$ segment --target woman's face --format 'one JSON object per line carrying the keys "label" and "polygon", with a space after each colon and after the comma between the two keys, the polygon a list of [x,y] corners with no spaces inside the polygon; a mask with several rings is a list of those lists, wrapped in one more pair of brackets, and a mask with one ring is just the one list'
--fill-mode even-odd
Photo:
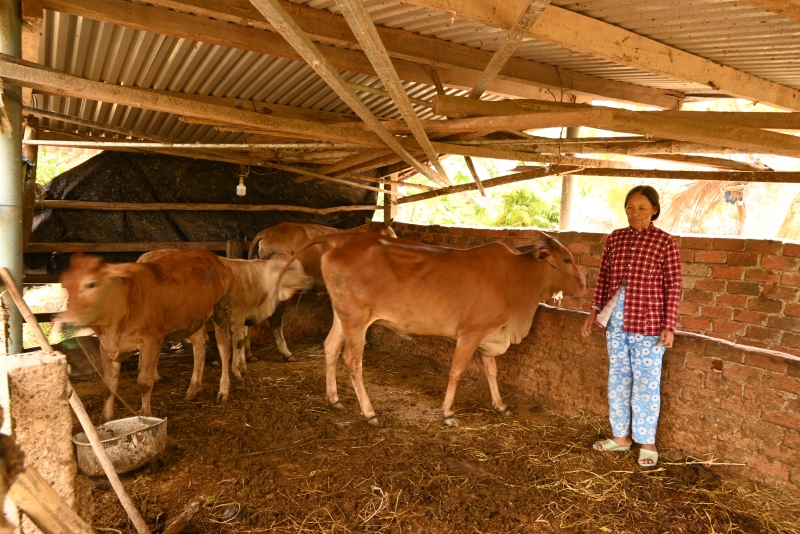
{"label": "woman's face", "polygon": [[626,206],[626,213],[630,226],[636,229],[642,229],[648,227],[652,218],[658,211],[651,203],[646,196],[639,194],[635,194],[630,197]]}

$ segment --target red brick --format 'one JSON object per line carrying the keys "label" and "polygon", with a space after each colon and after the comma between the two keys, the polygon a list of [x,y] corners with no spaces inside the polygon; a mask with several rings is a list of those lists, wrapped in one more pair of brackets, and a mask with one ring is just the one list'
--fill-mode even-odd
{"label": "red brick", "polygon": [[738,335],[742,335],[745,333],[746,327],[740,323],[724,321],[722,320],[713,320],[713,331],[722,333],[727,334]]}
{"label": "red brick", "polygon": [[692,303],[680,302],[678,308],[678,315],[698,315],[699,311],[699,305]]}
{"label": "red brick", "polygon": [[745,271],[745,280],[752,282],[763,282],[776,283],[780,282],[781,273],[768,269],[749,269]]}
{"label": "red brick", "polygon": [[761,288],[759,284],[749,282],[729,281],[726,286],[726,290],[728,293],[745,295],[756,296],[760,295]]}
{"label": "red brick", "polygon": [[729,306],[737,308],[743,308],[746,306],[748,297],[745,295],[741,295],[723,294],[717,296],[715,300],[715,304],[719,306]]}
{"label": "red brick", "polygon": [[800,335],[793,334],[789,333],[785,333],[782,340],[782,344],[792,347],[800,349]]}
{"label": "red brick", "polygon": [[439,244],[443,243],[445,240],[445,236],[444,234],[436,233],[438,234],[433,234],[433,242]]}
{"label": "red brick", "polygon": [[754,266],[758,265],[759,254],[752,252],[731,252],[727,254],[727,264],[731,266]]}
{"label": "red brick", "polygon": [[786,373],[787,367],[787,362],[785,358],[750,352],[745,354],[745,365],[756,367],[770,371],[780,373]]}
{"label": "red brick", "polygon": [[794,270],[797,266],[798,259],[790,257],[773,255],[763,255],[761,259],[761,266],[767,268],[771,268],[785,270]]}
{"label": "red brick", "polygon": [[689,370],[684,369],[680,370],[671,369],[668,373],[668,380],[679,383],[684,386],[702,387],[704,373],[699,371]]}
{"label": "red brick", "polygon": [[741,337],[737,339],[737,343],[751,348],[762,349],[770,349],[771,343],[762,341],[754,338]]}
{"label": "red brick", "polygon": [[778,480],[784,482],[789,482],[789,468],[784,464],[775,460],[771,461],[755,456],[747,462],[748,467],[760,472],[767,476],[770,481]]}
{"label": "red brick", "polygon": [[463,235],[463,228],[459,227],[451,227],[449,230],[450,235]]}
{"label": "red brick", "polygon": [[714,295],[709,292],[691,289],[689,290],[684,290],[682,300],[685,302],[689,302],[703,304],[710,304],[714,299]]}
{"label": "red brick", "polygon": [[746,250],[748,251],[764,253],[777,253],[781,251],[783,243],[779,241],[765,240],[752,240],[748,239],[746,245]]}
{"label": "red brick", "polygon": [[741,267],[713,266],[712,269],[712,276],[715,278],[721,278],[731,280],[742,280],[743,270]]}
{"label": "red brick", "polygon": [[767,326],[783,330],[788,331],[800,332],[800,318],[787,317],[773,316],[767,319]]}
{"label": "red brick", "polygon": [[800,257],[800,244],[790,243],[785,243],[783,249],[783,255],[786,256],[796,257]]}
{"label": "red brick", "polygon": [[719,307],[703,305],[702,307],[700,315],[705,317],[709,317],[719,319],[731,319],[733,316],[733,309],[728,307]]}
{"label": "red brick", "polygon": [[689,249],[694,249],[711,250],[713,242],[712,238],[700,237],[682,237],[681,239],[680,248]]}
{"label": "red brick", "polygon": [[[702,263],[717,263],[721,264],[726,263],[726,257],[728,253],[724,251],[696,251],[695,254],[695,262]],[[734,265],[739,265],[737,264],[731,264]]]}
{"label": "red brick", "polygon": [[762,290],[762,295],[767,297],[774,298],[786,301],[795,301],[800,293],[800,289],[777,284],[769,283],[770,284],[765,284]]}
{"label": "red brick", "polygon": [[[761,405],[757,402],[740,397],[728,396],[728,397],[721,399],[720,407],[727,411],[742,415],[753,417],[759,417],[761,410]],[[760,440],[764,436],[764,432],[759,432],[752,436]],[[757,424],[761,425],[766,424],[758,421]]]}
{"label": "red brick", "polygon": [[569,245],[569,249],[574,255],[575,253],[588,254],[589,252],[589,245],[585,243],[573,243]]}
{"label": "red brick", "polygon": [[684,385],[682,389],[682,397],[688,401],[701,403],[705,406],[715,405],[717,401],[716,397],[717,395],[716,391]]}
{"label": "red brick", "polygon": [[771,410],[765,409],[762,414],[761,418],[765,421],[775,423],[776,425],[795,430],[800,430],[800,414],[786,412],[781,410]]}
{"label": "red brick", "polygon": [[695,276],[708,277],[712,275],[712,270],[711,266],[706,264],[692,263],[683,263],[681,269],[683,276]]}
{"label": "red brick", "polygon": [[741,239],[713,238],[713,247],[715,250],[738,251],[743,251],[745,248],[745,240]]}
{"label": "red brick", "polygon": [[750,311],[769,313],[779,313],[783,307],[783,302],[779,300],[760,297],[752,297],[748,299],[747,308]]}
{"label": "red brick", "polygon": [[712,325],[711,320],[706,318],[700,317],[682,317],[678,319],[680,320],[681,328],[685,329],[696,330],[702,331],[711,329]]}
{"label": "red brick", "polygon": [[732,335],[713,332],[705,332],[704,335],[716,339],[720,339],[731,342],[735,342],[736,336]]}
{"label": "red brick", "polygon": [[781,276],[781,282],[783,285],[787,285],[795,287],[800,287],[800,273],[792,273],[784,272]]}
{"label": "red brick", "polygon": [[680,258],[682,262],[691,263],[694,261],[694,251],[692,250],[682,249],[678,252],[680,253]]}
{"label": "red brick", "polygon": [[601,258],[597,256],[593,256],[588,254],[584,254],[580,256],[579,263],[583,265],[599,267],[601,263]]}
{"label": "red brick", "polygon": [[697,277],[689,276],[683,276],[681,280],[681,289],[694,289],[695,284],[698,279]]}
{"label": "red brick", "polygon": [[704,354],[709,357],[735,363],[742,363],[744,360],[745,352],[742,348],[719,342],[706,342],[704,349]]}
{"label": "red brick", "polygon": [[772,373],[766,373],[764,377],[764,383],[769,387],[798,395],[800,395],[800,379],[786,376],[787,375]]}
{"label": "red brick", "polygon": [[781,331],[778,329],[754,325],[747,326],[746,337],[751,339],[769,343],[778,343],[781,336]]}
{"label": "red brick", "polygon": [[746,365],[743,365],[735,363],[725,363],[723,371],[723,376],[727,378],[738,380],[746,383],[753,384],[758,383],[762,378],[764,374],[763,370]]}
{"label": "red brick", "polygon": [[784,309],[784,315],[792,317],[800,317],[800,304],[786,303]]}
{"label": "red brick", "polygon": [[717,293],[725,291],[726,282],[724,280],[710,279],[697,279],[695,283],[695,288],[700,290],[709,291]]}
{"label": "red brick", "polygon": [[786,345],[777,345],[773,344],[770,348],[778,352],[785,353],[791,355],[800,357],[800,349],[791,347]]}
{"label": "red brick", "polygon": [[767,315],[763,313],[738,309],[734,311],[733,319],[741,322],[753,324],[763,325],[767,318]]}

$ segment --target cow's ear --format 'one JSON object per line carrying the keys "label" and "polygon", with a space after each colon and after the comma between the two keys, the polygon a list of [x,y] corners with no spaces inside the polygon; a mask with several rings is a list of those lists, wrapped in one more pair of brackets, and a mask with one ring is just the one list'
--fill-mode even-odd
{"label": "cow's ear", "polygon": [[365,220],[365,224],[370,224],[372,221],[373,220],[369,217],[366,217]]}
{"label": "cow's ear", "polygon": [[104,271],[111,277],[124,278],[132,276],[136,272],[139,267],[139,264],[125,263],[118,263],[116,264],[106,264],[104,267]]}
{"label": "cow's ear", "polygon": [[534,258],[541,261],[546,259],[550,256],[550,252],[547,248],[543,247],[539,247],[541,248],[536,249],[533,253]]}
{"label": "cow's ear", "polygon": [[522,245],[520,246],[515,247],[515,250],[520,253],[526,253],[541,247],[538,245]]}
{"label": "cow's ear", "polygon": [[385,226],[388,227],[392,227],[392,226],[394,223],[394,219],[392,219],[390,218],[389,220],[385,222]]}

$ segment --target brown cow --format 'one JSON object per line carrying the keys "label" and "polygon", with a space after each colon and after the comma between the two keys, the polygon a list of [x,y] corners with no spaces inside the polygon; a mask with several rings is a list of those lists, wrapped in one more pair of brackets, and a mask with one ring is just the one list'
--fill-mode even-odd
{"label": "brown cow", "polygon": [[579,296],[586,293],[586,281],[575,265],[569,251],[553,238],[546,236],[543,244],[521,247],[518,253],[499,242],[464,250],[426,245],[404,239],[392,239],[373,233],[353,235],[330,235],[310,239],[295,255],[313,245],[324,243],[333,247],[321,260],[322,271],[334,310],[333,326],[325,341],[327,397],[333,407],[341,408],[336,387],[336,367],[340,351],[344,345],[344,357],[363,413],[368,422],[377,426],[377,418],[367,395],[362,378],[362,358],[367,328],[373,323],[385,326],[402,335],[436,336],[457,341],[443,406],[445,424],[455,426],[459,424],[452,409],[458,381],[477,349],[490,387],[493,407],[502,415],[511,415],[499,392],[495,357],[505,353],[511,343],[518,343],[529,333],[538,304],[557,292]]}
{"label": "brown cow", "polygon": [[228,293],[229,275],[219,258],[209,251],[192,249],[179,251],[154,261],[140,264],[132,263],[109,264],[96,257],[77,254],[72,257],[69,268],[62,274],[60,281],[69,294],[68,309],[59,315],[59,322],[91,326],[99,339],[106,397],[102,415],[103,423],[113,418],[115,392],[119,381],[120,363],[138,349],[142,362],[137,381],[142,397],[141,415],[151,416],[150,397],[163,341],[189,338],[193,344],[195,368],[186,398],[193,399],[199,389],[205,353],[205,333],[202,328],[210,317],[214,322],[223,371],[217,401],[225,401],[229,393],[228,369],[230,357],[230,297]]}
{"label": "brown cow", "polygon": [[[249,259],[260,259],[265,260],[280,254],[294,254],[309,239],[323,235],[345,233],[374,232],[392,237],[397,237],[390,225],[393,223],[372,222],[368,217],[365,224],[348,230],[343,230],[321,225],[285,222],[261,231],[253,239],[249,252]],[[316,291],[323,291],[325,286],[320,267],[320,257],[331,248],[324,245],[299,253],[297,258],[302,265],[305,272],[314,279]],[[281,302],[276,308],[269,320],[278,349],[286,361],[295,361],[286,343],[283,332],[283,316],[287,303]]]}

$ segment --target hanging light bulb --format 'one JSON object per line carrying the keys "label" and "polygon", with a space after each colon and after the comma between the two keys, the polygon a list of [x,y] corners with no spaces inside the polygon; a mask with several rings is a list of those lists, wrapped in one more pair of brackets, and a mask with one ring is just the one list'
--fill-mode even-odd
{"label": "hanging light bulb", "polygon": [[236,194],[239,196],[245,196],[246,194],[246,187],[244,184],[244,176],[240,176],[239,181],[239,183],[236,188]]}

